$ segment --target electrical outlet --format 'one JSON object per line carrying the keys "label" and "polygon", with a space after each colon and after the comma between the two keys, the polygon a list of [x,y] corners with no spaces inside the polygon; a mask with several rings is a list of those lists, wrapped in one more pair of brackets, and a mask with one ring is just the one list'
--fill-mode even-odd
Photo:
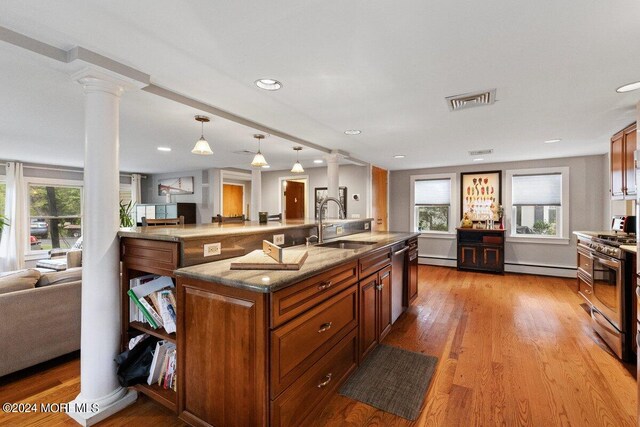
{"label": "electrical outlet", "polygon": [[221,253],[221,243],[217,242],[219,243],[216,243],[204,244],[204,257],[220,255]]}
{"label": "electrical outlet", "polygon": [[343,234],[344,230],[343,226],[337,226],[336,229],[336,234],[339,235]]}
{"label": "electrical outlet", "polygon": [[273,243],[276,245],[283,245],[285,242],[285,235],[283,234],[279,234],[277,235],[273,235]]}
{"label": "electrical outlet", "polygon": [[353,219],[360,219],[361,217],[362,216],[358,213],[354,213],[356,214],[352,214],[351,217]]}
{"label": "electrical outlet", "polygon": [[364,225],[364,229],[367,230],[370,228],[370,223],[368,222],[367,221]]}

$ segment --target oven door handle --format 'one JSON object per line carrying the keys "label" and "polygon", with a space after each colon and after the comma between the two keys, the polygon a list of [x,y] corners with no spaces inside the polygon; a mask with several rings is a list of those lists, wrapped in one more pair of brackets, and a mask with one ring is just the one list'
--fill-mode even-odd
{"label": "oven door handle", "polygon": [[613,268],[619,268],[620,266],[620,262],[618,261],[614,261],[607,258],[604,258],[594,254],[593,259],[594,259],[606,266]]}
{"label": "oven door handle", "polygon": [[[601,327],[607,331],[609,333],[613,335],[618,335],[619,333],[618,331],[612,328],[612,327],[603,315],[592,307],[591,310],[591,316],[594,321]],[[600,317],[604,319],[605,320],[600,320]]]}

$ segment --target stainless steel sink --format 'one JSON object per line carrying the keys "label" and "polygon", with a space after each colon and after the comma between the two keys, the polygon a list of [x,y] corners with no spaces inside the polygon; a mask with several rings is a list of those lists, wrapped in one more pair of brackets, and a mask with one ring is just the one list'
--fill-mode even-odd
{"label": "stainless steel sink", "polygon": [[347,240],[335,240],[337,241],[326,242],[315,246],[322,247],[334,248],[343,249],[357,249],[374,245],[378,242],[353,241]]}

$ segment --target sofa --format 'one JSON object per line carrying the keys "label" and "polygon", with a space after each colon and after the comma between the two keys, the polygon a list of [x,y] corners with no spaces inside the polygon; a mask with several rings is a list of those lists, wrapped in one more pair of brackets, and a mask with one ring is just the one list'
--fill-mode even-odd
{"label": "sofa", "polygon": [[0,344],[0,377],[80,349],[81,295],[82,267],[73,267],[63,271],[43,271],[36,269],[28,269],[5,273],[0,273]]}

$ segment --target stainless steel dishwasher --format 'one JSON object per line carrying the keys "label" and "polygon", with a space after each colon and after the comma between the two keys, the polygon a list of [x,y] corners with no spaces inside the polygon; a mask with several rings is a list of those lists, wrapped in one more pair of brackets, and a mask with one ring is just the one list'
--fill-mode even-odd
{"label": "stainless steel dishwasher", "polygon": [[409,248],[404,241],[403,243],[395,245],[392,249],[392,291],[391,295],[392,311],[392,322],[393,324],[406,308],[403,304],[406,298],[402,295],[405,291],[404,288],[406,271],[405,266],[405,253]]}

